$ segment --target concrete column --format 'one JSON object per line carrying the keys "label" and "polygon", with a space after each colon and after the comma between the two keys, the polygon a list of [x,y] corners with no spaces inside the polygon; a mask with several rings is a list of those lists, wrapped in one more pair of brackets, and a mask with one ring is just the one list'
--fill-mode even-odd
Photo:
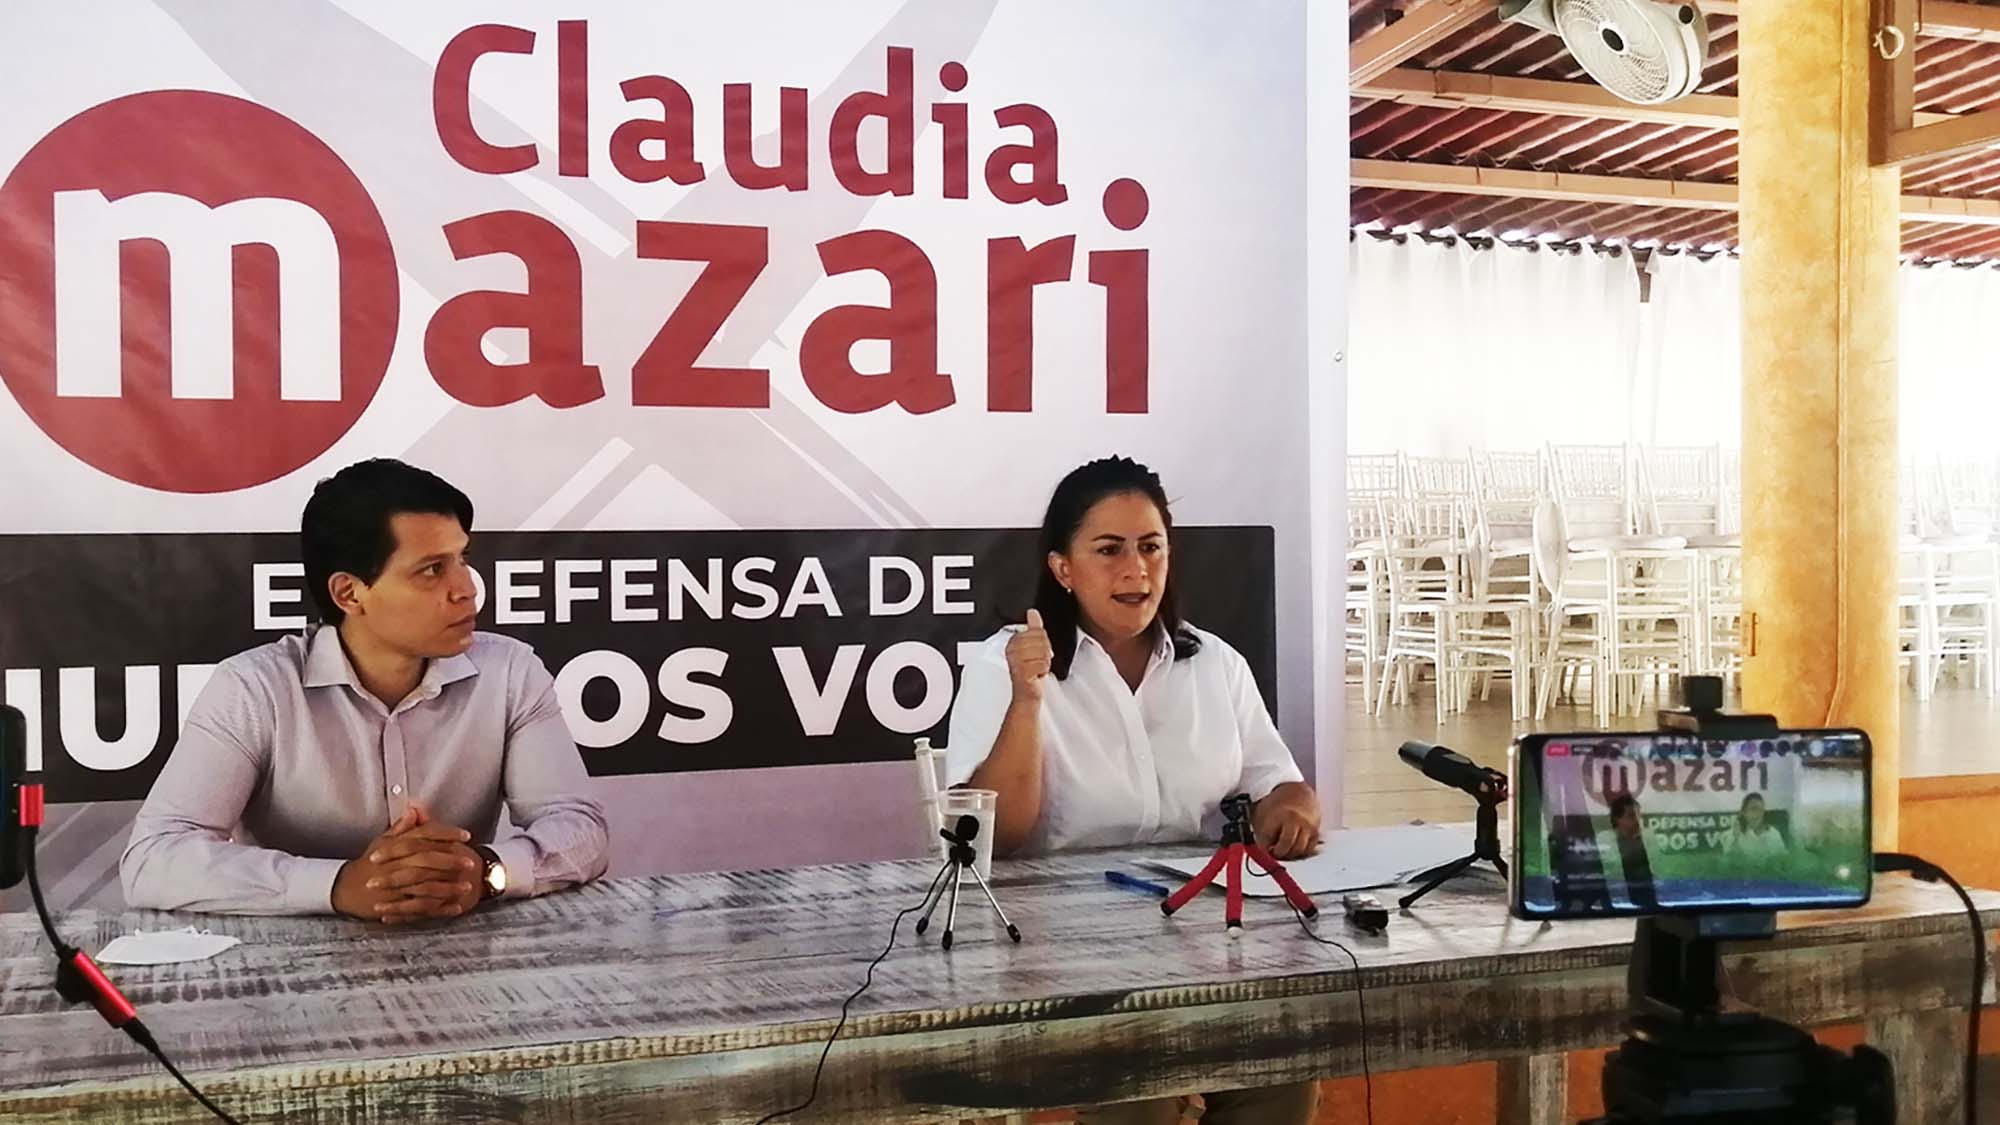
{"label": "concrete column", "polygon": [[1869,160],[1870,0],[1758,0],[1740,5],[1740,90],[1745,608],[1748,650],[1743,702],[1749,710],[1774,712],[1786,726],[1858,726],[1871,734],[1876,752],[1874,801],[1877,848],[1895,845],[1900,769],[1895,587],[1897,556],[1897,290],[1900,172],[1872,167]]}

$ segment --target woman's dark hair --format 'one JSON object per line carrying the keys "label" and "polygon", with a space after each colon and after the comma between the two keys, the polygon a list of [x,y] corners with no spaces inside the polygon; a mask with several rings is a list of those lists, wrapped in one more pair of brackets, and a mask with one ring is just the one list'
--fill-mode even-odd
{"label": "woman's dark hair", "polygon": [[[1152,501],[1171,539],[1173,522],[1166,494],[1157,473],[1128,458],[1115,456],[1092,461],[1070,472],[1057,484],[1045,514],[1036,559],[1038,578],[1033,605],[1041,614],[1053,649],[1051,672],[1059,680],[1066,680],[1073,662],[1081,616],[1074,594],[1058,584],[1047,563],[1048,553],[1066,553],[1090,510],[1099,502],[1119,495],[1138,494]],[[1172,568],[1162,589],[1154,629],[1163,629],[1172,640],[1175,660],[1187,659],[1200,650],[1201,642],[1180,615]]]}
{"label": "woman's dark hair", "polygon": [[1739,807],[1738,820],[1738,829],[1746,833],[1750,830],[1747,821],[1747,810],[1751,801],[1757,801],[1760,806],[1766,804],[1765,800],[1761,793],[1753,792],[1745,796]]}
{"label": "woman's dark hair", "polygon": [[329,579],[345,571],[371,584],[378,579],[397,545],[390,520],[398,513],[453,515],[468,534],[473,526],[473,505],[464,493],[436,475],[394,459],[380,458],[358,462],[319,482],[304,509],[301,527],[301,553],[307,589],[323,623],[338,625],[345,617],[330,593]]}

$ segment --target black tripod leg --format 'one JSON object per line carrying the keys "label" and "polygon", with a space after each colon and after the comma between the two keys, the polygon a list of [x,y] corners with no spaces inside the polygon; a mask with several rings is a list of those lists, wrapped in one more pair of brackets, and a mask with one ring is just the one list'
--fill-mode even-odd
{"label": "black tripod leg", "polygon": [[971,873],[1012,940],[1018,944],[1021,940],[1020,931],[1010,921],[985,880],[979,873],[976,867],[968,867]]}
{"label": "black tripod leg", "polygon": [[1406,909],[1430,893],[1444,882],[1468,869],[1479,858],[1475,856],[1467,856],[1437,870],[1433,877],[1414,892],[1399,899],[1399,907]]}
{"label": "black tripod leg", "polygon": [[938,905],[942,904],[946,882],[946,877],[956,865],[949,859],[932,882],[931,889],[927,893],[924,909],[916,925],[915,932],[920,936],[927,931],[933,914]]}
{"label": "black tripod leg", "polygon": [[950,880],[950,899],[945,926],[942,937],[941,945],[944,950],[949,952],[953,943],[953,933],[962,877],[962,871]]}

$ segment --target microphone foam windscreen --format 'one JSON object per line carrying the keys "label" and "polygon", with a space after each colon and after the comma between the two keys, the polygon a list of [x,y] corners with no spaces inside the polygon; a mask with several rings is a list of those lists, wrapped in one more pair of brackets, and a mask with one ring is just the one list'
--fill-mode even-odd
{"label": "microphone foam windscreen", "polygon": [[980,826],[979,818],[971,814],[962,814],[958,819],[955,833],[961,841],[969,843],[977,837]]}

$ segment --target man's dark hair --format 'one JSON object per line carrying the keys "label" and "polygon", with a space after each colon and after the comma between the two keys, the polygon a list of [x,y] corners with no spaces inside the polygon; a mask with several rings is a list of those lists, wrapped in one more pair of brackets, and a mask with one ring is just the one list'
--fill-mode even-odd
{"label": "man's dark hair", "polygon": [[1639,803],[1633,795],[1628,793],[1615,796],[1609,804],[1609,811],[1611,818],[1615,821],[1621,819],[1629,811],[1636,811]]}
{"label": "man's dark hair", "polygon": [[376,458],[350,465],[316,486],[302,513],[301,550],[307,589],[323,623],[339,625],[345,615],[333,601],[328,580],[343,571],[370,583],[377,580],[396,546],[391,517],[403,513],[454,515],[467,533],[472,530],[474,510],[471,501],[462,491],[430,472],[391,458]]}

